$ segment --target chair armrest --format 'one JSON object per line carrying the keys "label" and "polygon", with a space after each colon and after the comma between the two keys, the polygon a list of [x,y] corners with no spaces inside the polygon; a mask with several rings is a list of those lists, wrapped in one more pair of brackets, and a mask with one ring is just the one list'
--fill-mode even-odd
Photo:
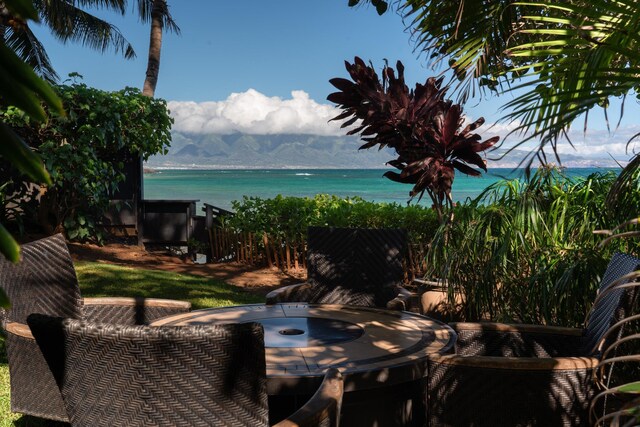
{"label": "chair armrest", "polygon": [[266,296],[266,304],[269,305],[281,302],[307,302],[309,301],[311,286],[309,283],[301,283],[282,287],[269,292]]}
{"label": "chair armrest", "polygon": [[549,358],[527,357],[504,357],[478,356],[444,355],[434,354],[429,356],[429,363],[451,366],[465,367],[478,369],[520,371],[591,371],[600,363],[596,357],[565,357]]}
{"label": "chair armrest", "polygon": [[583,329],[550,326],[506,324],[498,323],[452,323],[450,325],[458,335],[455,350],[456,354],[467,356],[528,357],[545,357],[578,356],[577,352],[580,347],[583,333]]}
{"label": "chair armrest", "polygon": [[10,334],[16,335],[21,337],[29,339],[34,340],[34,338],[28,325],[22,323],[14,322],[7,322],[4,326],[5,331]]}
{"label": "chair armrest", "polygon": [[105,323],[124,325],[137,325],[148,324],[163,317],[183,313],[190,311],[191,303],[182,301],[164,299],[144,298],[109,297],[107,298],[83,298],[84,318],[92,322]]}
{"label": "chair armrest", "polygon": [[411,299],[412,295],[410,291],[401,286],[397,285],[394,288],[397,293],[396,297],[391,300],[387,303],[386,308],[391,310],[408,311],[411,309]]}
{"label": "chair armrest", "polygon": [[329,426],[337,426],[340,415],[343,393],[343,379],[341,374],[336,368],[331,368],[327,372],[322,383],[319,388],[309,401],[306,402],[304,406],[286,419],[276,424],[274,427],[313,427],[323,425],[323,421],[329,421]]}

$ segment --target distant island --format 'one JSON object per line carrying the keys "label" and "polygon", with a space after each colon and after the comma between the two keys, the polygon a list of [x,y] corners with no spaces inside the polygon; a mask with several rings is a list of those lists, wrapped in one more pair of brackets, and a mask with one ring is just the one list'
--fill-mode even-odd
{"label": "distant island", "polygon": [[[203,134],[194,134],[172,131],[172,143],[168,155],[151,157],[144,166],[151,172],[155,169],[185,168],[204,169],[377,169],[389,168],[384,164],[395,157],[393,150],[357,150],[362,143],[357,137],[341,137],[285,134],[267,135],[251,135],[238,133],[227,135]],[[516,168],[528,152],[521,150],[514,150],[499,161],[491,160],[499,158],[504,154],[504,149],[489,153],[488,168]],[[574,168],[587,167],[618,167],[617,163],[611,159],[589,159],[574,155],[564,154],[562,158],[563,166]]]}

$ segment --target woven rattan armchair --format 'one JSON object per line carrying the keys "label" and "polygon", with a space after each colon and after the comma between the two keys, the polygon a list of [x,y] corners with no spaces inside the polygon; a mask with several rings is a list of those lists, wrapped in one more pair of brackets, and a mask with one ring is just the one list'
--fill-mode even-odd
{"label": "woven rattan armchair", "polygon": [[615,254],[605,272],[595,301],[583,329],[529,325],[511,325],[492,323],[451,323],[458,336],[454,355],[431,357],[429,361],[427,395],[427,416],[432,426],[589,426],[588,408],[594,393],[593,370],[598,363],[604,334],[629,308],[635,295],[634,289],[622,286],[630,280],[634,271],[640,268],[640,260],[626,254]]}
{"label": "woven rattan armchair", "polygon": [[12,308],[2,313],[2,321],[6,334],[6,345],[9,364],[11,391],[11,411],[64,422],[68,420],[60,394],[49,369],[25,321],[30,313],[40,313],[63,317],[126,325],[144,324],[165,316],[189,311],[191,303],[179,301],[137,298],[81,298],[74,266],[63,236],[57,235],[22,245],[22,261],[15,265],[4,259],[0,260],[0,285],[10,298]]}
{"label": "woven rattan armchair", "polygon": [[[267,426],[269,420],[263,328],[259,323],[183,326],[121,326],[80,321],[34,314],[29,317],[28,322],[59,386],[72,426],[241,426],[254,427]],[[288,419],[277,424],[278,427],[297,426],[337,426],[341,406],[343,387],[341,375],[336,369],[330,369],[315,396]]]}
{"label": "woven rattan armchair", "polygon": [[309,227],[307,241],[307,282],[284,287],[271,292],[266,297],[267,305],[283,302],[298,302],[340,304],[385,308],[399,310],[408,310],[411,294],[401,286],[404,278],[403,260],[407,245],[406,231],[399,229],[363,229],[324,227]]}

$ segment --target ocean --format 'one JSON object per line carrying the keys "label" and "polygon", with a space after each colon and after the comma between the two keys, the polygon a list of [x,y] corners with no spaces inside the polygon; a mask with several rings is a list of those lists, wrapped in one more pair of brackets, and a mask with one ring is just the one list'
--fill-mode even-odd
{"label": "ocean", "polygon": [[[412,186],[393,182],[382,176],[385,170],[376,169],[292,169],[178,170],[163,169],[144,174],[144,199],[162,199],[199,200],[198,208],[206,203],[228,210],[232,210],[232,201],[241,200],[243,196],[254,196],[262,198],[272,198],[278,195],[301,197],[312,197],[317,194],[328,194],[344,197],[352,197],[357,196],[369,201],[406,204]],[[453,185],[452,194],[454,201],[464,201],[468,198],[475,198],[488,186],[501,179],[522,176],[522,170],[493,168],[481,177],[473,177],[457,174]],[[575,168],[566,170],[570,176],[586,176],[594,172],[607,170],[599,168]],[[431,204],[426,195],[421,204]]]}

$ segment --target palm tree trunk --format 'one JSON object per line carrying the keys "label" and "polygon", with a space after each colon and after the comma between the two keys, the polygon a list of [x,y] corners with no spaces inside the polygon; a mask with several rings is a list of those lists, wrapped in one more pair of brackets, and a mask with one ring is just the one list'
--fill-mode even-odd
{"label": "palm tree trunk", "polygon": [[163,26],[163,15],[167,8],[166,0],[153,0],[153,4],[151,14],[151,22],[150,41],[147,70],[142,93],[146,96],[153,97],[155,92],[159,73]]}

